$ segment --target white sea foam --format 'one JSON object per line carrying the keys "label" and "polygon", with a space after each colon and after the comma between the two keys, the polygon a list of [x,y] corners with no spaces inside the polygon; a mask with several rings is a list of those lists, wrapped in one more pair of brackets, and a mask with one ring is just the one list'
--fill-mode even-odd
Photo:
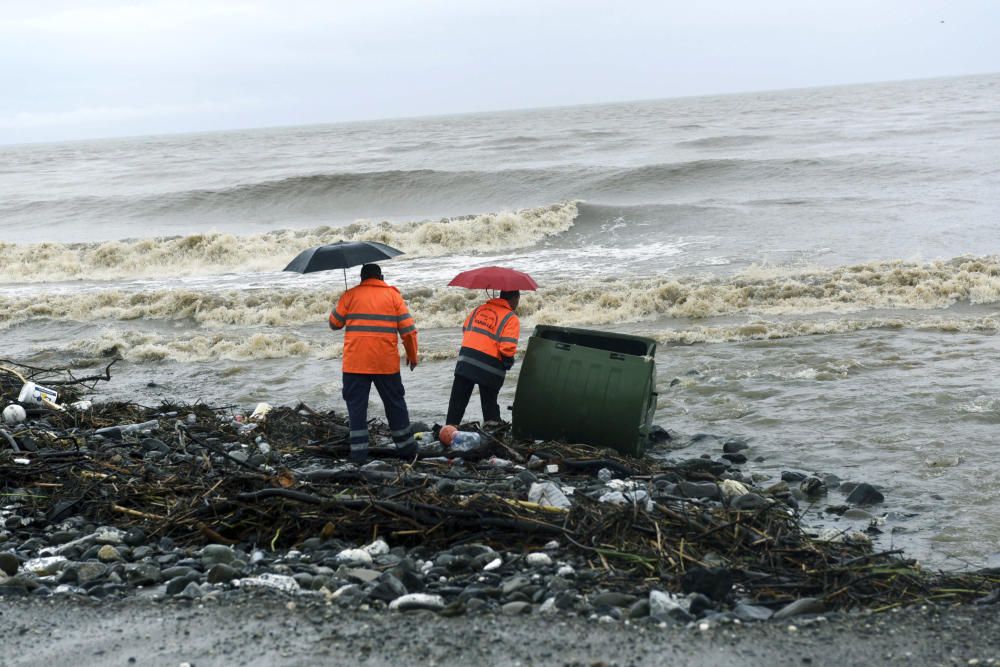
{"label": "white sea foam", "polygon": [[246,236],[215,232],[185,236],[84,243],[45,243],[22,245],[0,242],[0,282],[13,284],[81,280],[112,280],[173,277],[241,272],[280,271],[300,250],[340,240],[369,240],[383,242],[402,250],[407,254],[399,259],[444,255],[457,252],[479,253],[528,247],[547,237],[562,233],[571,228],[578,213],[575,201],[550,206],[429,221],[395,223],[363,221],[343,227],[322,227],[278,231]]}
{"label": "white sea foam", "polygon": [[[993,257],[960,259],[932,263],[878,262],[832,269],[788,270],[754,268],[737,276],[720,278],[689,277],[569,282],[523,294],[519,311],[525,324],[600,325],[647,321],[665,318],[701,319],[734,315],[770,318],[828,313],[843,315],[874,310],[939,310],[958,303],[985,304],[1000,302],[1000,263]],[[323,321],[340,293],[324,289],[265,288],[250,290],[213,290],[196,287],[188,289],[160,289],[137,291],[115,289],[0,296],[0,328],[40,319],[72,321],[187,320],[212,328],[293,326]],[[482,295],[476,292],[444,287],[421,287],[403,291],[420,328],[455,327]],[[755,324],[746,324],[747,335],[752,337]],[[813,326],[815,322],[787,326]]]}

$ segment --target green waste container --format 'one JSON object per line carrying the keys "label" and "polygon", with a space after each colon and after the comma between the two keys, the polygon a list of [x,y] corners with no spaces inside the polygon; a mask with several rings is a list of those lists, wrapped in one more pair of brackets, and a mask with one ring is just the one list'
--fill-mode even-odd
{"label": "green waste container", "polygon": [[644,337],[582,329],[538,325],[529,339],[516,386],[512,417],[513,436],[524,439],[557,440],[612,448],[625,454],[639,456],[643,453],[656,406],[655,377],[655,341]]}

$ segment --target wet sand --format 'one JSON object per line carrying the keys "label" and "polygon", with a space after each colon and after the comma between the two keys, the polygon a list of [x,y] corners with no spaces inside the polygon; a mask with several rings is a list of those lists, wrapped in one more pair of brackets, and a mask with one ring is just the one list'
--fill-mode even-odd
{"label": "wet sand", "polygon": [[72,664],[76,667],[95,665],[286,665],[630,665],[679,664],[695,666],[737,665],[1000,665],[1000,608],[995,606],[921,607],[877,614],[859,613],[741,625],[713,625],[706,630],[676,625],[663,626],[650,622],[632,623],[563,616],[521,616],[483,615],[449,619],[427,612],[395,613],[345,610],[316,599],[265,593],[238,593],[192,602],[181,601],[161,602],[140,598],[101,603],[85,600],[8,598],[0,608],[3,664],[12,667]]}

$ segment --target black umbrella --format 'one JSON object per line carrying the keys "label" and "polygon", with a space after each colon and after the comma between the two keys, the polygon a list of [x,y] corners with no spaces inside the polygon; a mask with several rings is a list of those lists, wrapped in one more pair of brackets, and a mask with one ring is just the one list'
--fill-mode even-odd
{"label": "black umbrella", "polygon": [[309,273],[340,268],[344,270],[345,290],[347,286],[346,275],[346,268],[391,258],[405,253],[382,243],[367,241],[339,241],[335,243],[320,246],[302,251],[285,267],[284,271],[292,271],[300,273]]}

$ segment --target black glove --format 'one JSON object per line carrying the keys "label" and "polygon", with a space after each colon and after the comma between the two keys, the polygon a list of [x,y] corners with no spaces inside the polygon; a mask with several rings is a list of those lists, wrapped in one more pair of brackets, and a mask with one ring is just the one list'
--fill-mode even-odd
{"label": "black glove", "polygon": [[510,370],[514,364],[514,357],[501,356],[500,360],[505,370]]}

